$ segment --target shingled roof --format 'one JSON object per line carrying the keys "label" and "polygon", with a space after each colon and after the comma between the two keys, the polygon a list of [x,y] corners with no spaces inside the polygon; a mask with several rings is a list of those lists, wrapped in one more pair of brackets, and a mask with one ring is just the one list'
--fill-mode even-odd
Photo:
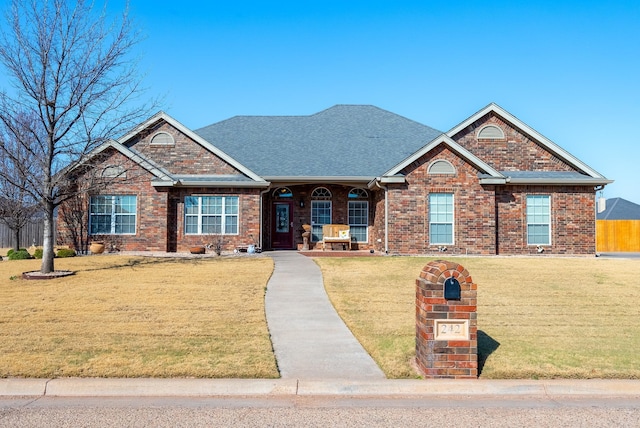
{"label": "shingled roof", "polygon": [[622,198],[610,198],[606,200],[606,208],[604,211],[597,213],[597,220],[640,220],[640,205],[631,202]]}
{"label": "shingled roof", "polygon": [[366,105],[337,105],[318,113],[307,116],[238,116],[198,129],[195,133],[267,180],[290,177],[355,177],[369,179],[380,175],[443,133],[437,130],[374,106]]}

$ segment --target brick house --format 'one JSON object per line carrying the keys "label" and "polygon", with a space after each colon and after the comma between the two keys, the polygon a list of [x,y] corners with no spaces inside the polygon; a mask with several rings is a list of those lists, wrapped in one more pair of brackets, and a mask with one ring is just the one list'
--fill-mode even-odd
{"label": "brick house", "polygon": [[[265,249],[300,249],[302,242],[302,224],[312,224],[312,247],[319,247],[324,223],[350,224],[354,248],[397,254],[423,254],[445,251],[457,254],[595,254],[595,192],[611,181],[494,103],[489,105],[445,133],[376,107],[359,105],[338,105],[310,116],[236,117],[192,131],[165,113],[158,113],[121,138],[103,145],[92,154],[93,172],[99,171],[102,177],[118,178],[102,191],[89,194],[82,204],[88,234],[115,240],[120,249],[180,252],[211,239],[221,239],[226,252],[240,245],[254,244]],[[73,227],[60,220],[59,241],[69,241]],[[82,172],[75,181],[83,182]]]}

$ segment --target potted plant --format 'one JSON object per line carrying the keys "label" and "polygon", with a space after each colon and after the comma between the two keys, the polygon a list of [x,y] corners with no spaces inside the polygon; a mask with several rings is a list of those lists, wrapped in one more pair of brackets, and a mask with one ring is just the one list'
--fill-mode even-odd
{"label": "potted plant", "polygon": [[89,249],[92,254],[102,254],[105,250],[105,240],[100,236],[95,235],[97,236],[93,236],[93,238],[90,244]]}
{"label": "potted plant", "polygon": [[189,250],[191,254],[205,254],[206,250],[205,246],[193,246],[189,248]]}

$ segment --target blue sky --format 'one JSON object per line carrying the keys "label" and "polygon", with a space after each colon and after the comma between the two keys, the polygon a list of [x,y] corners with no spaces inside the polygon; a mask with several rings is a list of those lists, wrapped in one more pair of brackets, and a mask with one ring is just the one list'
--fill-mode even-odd
{"label": "blue sky", "polygon": [[[604,189],[604,197],[622,197],[640,204],[640,134],[636,129],[640,121],[640,3],[636,1],[400,1],[331,1],[244,1],[240,0],[167,2],[130,0],[130,14],[146,38],[139,47],[150,96],[165,95],[164,110],[192,130],[236,115],[308,115],[338,104],[372,104],[445,132],[493,101],[616,183]],[[109,11],[122,10],[125,0],[110,0]]]}

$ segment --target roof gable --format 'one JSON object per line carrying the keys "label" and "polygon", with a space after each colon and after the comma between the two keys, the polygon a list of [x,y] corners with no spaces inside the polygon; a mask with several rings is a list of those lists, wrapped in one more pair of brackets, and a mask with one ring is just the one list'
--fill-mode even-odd
{"label": "roof gable", "polygon": [[491,103],[445,133],[452,138],[457,134],[463,131],[468,127],[488,114],[492,113],[498,116],[502,119],[532,138],[544,149],[577,170],[582,172],[592,178],[600,180],[604,182],[610,182],[605,177],[553,142],[508,112],[496,104]]}
{"label": "roof gable", "polygon": [[487,175],[487,179],[494,178],[500,183],[504,182],[504,176],[499,172],[464,148],[444,133],[439,136],[430,142],[419,150],[408,157],[383,174],[383,176],[394,176],[399,174],[404,169],[434,149],[442,143],[458,154],[462,158],[475,167],[478,171]]}
{"label": "roof gable", "polygon": [[159,180],[170,181],[172,180],[171,174],[140,154],[115,141],[111,140],[102,144],[94,149],[85,157],[71,168],[62,172],[64,174],[68,173],[79,167],[107,150],[112,149],[118,152],[141,167],[149,172]]}
{"label": "roof gable", "polygon": [[144,130],[158,124],[158,122],[164,121],[199,145],[219,158],[253,181],[264,182],[264,179],[241,163],[204,139],[164,112],[159,112],[138,126],[130,132],[119,139],[118,142],[124,146]]}

